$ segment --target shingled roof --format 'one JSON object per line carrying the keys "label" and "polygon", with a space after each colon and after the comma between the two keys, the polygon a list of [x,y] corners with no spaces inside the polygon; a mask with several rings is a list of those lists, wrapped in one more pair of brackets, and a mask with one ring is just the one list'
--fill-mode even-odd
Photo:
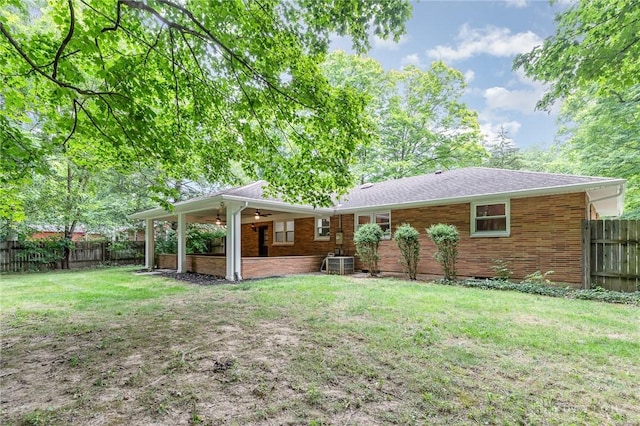
{"label": "shingled roof", "polygon": [[625,184],[623,179],[557,174],[476,167],[451,170],[369,184],[360,185],[349,192],[339,203],[339,210],[354,209],[371,206],[387,206],[403,204],[442,202],[478,197],[521,196],[533,195],[537,193],[556,193],[580,191],[607,186]]}
{"label": "shingled roof", "polygon": [[[269,208],[284,211],[312,212],[326,214],[331,212],[346,213],[369,209],[402,207],[468,202],[479,199],[498,198],[511,198],[587,191],[591,199],[608,200],[596,206],[606,215],[620,214],[625,180],[605,177],[595,177],[475,167],[451,170],[380,182],[361,185],[354,188],[346,195],[335,201],[335,205],[331,208],[314,209],[310,206],[292,205],[277,198],[265,198],[262,189],[268,184],[264,181],[259,181],[243,186],[228,189],[175,204],[177,211],[193,211],[197,209],[211,208],[211,202],[228,200],[247,201],[262,209],[268,203]],[[160,208],[130,215],[134,218],[164,217],[166,212]]]}

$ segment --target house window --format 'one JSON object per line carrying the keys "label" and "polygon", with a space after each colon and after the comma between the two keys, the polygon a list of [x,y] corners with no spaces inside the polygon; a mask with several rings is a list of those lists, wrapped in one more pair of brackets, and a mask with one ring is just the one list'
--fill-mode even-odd
{"label": "house window", "polygon": [[330,240],[330,217],[324,217],[322,218],[316,218],[315,235],[316,240]]}
{"label": "house window", "polygon": [[510,232],[510,213],[509,215],[510,206],[508,201],[498,201],[489,203],[471,203],[471,236],[485,236],[489,237],[502,236],[509,236]]}
{"label": "house window", "polygon": [[356,230],[362,225],[370,223],[377,223],[383,230],[384,234],[382,239],[386,240],[390,239],[391,235],[391,228],[390,211],[377,211],[379,212],[364,213],[360,213],[356,215]]}
{"label": "house window", "polygon": [[290,221],[282,221],[274,222],[274,243],[286,244],[287,243],[294,243],[294,221],[292,220]]}

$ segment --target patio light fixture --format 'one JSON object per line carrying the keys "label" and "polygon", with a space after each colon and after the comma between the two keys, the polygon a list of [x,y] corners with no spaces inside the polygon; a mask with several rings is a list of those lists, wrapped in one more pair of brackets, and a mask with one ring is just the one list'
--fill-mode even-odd
{"label": "patio light fixture", "polygon": [[215,224],[217,225],[221,225],[221,219],[219,215],[219,213],[216,218],[216,220]]}
{"label": "patio light fixture", "polygon": [[259,220],[261,216],[260,213],[259,209],[256,209],[256,211],[254,217],[255,220]]}

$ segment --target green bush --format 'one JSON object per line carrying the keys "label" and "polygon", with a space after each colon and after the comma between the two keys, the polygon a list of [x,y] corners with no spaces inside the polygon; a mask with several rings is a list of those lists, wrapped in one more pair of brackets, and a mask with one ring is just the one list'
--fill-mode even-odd
{"label": "green bush", "polygon": [[492,259],[493,264],[491,268],[495,273],[497,279],[505,280],[509,280],[513,272],[509,267],[511,262],[506,260],[500,259]]}
{"label": "green bush", "polygon": [[545,296],[597,301],[612,303],[640,305],[640,292],[632,292],[630,293],[611,291],[598,287],[594,289],[575,289],[571,287],[559,287],[536,283],[528,282],[514,283],[507,281],[485,279],[487,280],[467,280],[458,282],[459,285],[467,287],[500,290],[508,290]]}
{"label": "green bush", "polygon": [[401,255],[400,263],[402,264],[403,268],[408,274],[410,280],[415,280],[417,273],[417,264],[419,260],[420,247],[419,236],[419,232],[409,224],[405,223],[397,227],[393,238],[399,248]]}
{"label": "green bush", "polygon": [[446,224],[433,224],[426,230],[429,237],[436,245],[437,251],[434,256],[437,261],[442,265],[444,274],[444,281],[455,280],[456,276],[456,263],[458,252],[457,248],[459,241],[459,232],[455,226]]}
{"label": "green bush", "polygon": [[[215,240],[226,236],[226,229],[219,227],[215,227],[211,225],[189,224],[186,231],[186,250],[187,254],[209,253],[212,242]],[[165,238],[158,238],[155,243],[155,250],[156,254],[177,254],[177,232],[170,230]]]}
{"label": "green bush", "polygon": [[544,273],[538,270],[533,273],[528,275],[523,278],[523,283],[528,283],[532,284],[545,285],[543,284],[550,285],[554,283],[546,276],[553,274],[555,271],[548,271]]}
{"label": "green bush", "polygon": [[72,240],[61,237],[50,237],[35,240],[29,239],[20,240],[23,248],[18,257],[22,260],[28,261],[37,265],[36,270],[47,269],[56,269],[58,265],[65,257],[65,249],[73,250],[74,244]]}
{"label": "green bush", "polygon": [[383,235],[383,232],[379,224],[371,223],[360,226],[354,235],[354,241],[356,248],[356,255],[364,262],[368,269],[371,276],[374,276],[378,271],[377,263],[379,259],[378,248]]}

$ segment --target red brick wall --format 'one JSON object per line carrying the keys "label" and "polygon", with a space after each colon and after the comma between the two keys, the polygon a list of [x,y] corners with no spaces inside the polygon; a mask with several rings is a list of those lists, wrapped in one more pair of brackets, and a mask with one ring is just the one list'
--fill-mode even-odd
{"label": "red brick wall", "polygon": [[[187,255],[186,260],[186,265],[187,271],[225,277],[226,273],[226,258],[223,256],[188,255]],[[157,263],[159,269],[177,269],[177,254],[159,254]]]}
{"label": "red brick wall", "polygon": [[157,254],[157,267],[160,269],[177,269],[177,254]]}
{"label": "red brick wall", "polygon": [[220,277],[225,277],[226,273],[226,257],[222,256],[209,256],[191,255],[187,255],[187,271],[212,275]]}
{"label": "red brick wall", "polygon": [[276,256],[297,256],[324,255],[335,250],[335,234],[338,226],[337,217],[331,217],[331,236],[329,241],[315,241],[315,218],[311,217],[310,218],[294,219],[294,243],[289,245],[279,245],[273,243],[273,222],[267,222],[255,223],[256,231],[253,231],[250,224],[243,224],[241,230],[242,237],[241,246],[242,257],[256,257],[259,253],[259,233],[256,229],[260,226],[268,226],[268,253],[269,257]]}
{"label": "red brick wall", "polygon": [[318,255],[314,256],[302,256],[280,257],[242,257],[242,279],[297,274],[315,272],[319,272],[324,255]]}
{"label": "red brick wall", "polygon": [[[507,237],[470,238],[470,204],[465,204],[397,210],[391,212],[392,228],[404,223],[409,223],[421,233],[421,253],[417,272],[421,274],[442,275],[441,266],[432,258],[436,247],[427,237],[425,229],[436,223],[454,224],[460,232],[460,240],[457,270],[459,276],[494,277],[495,273],[491,269],[493,259],[511,260],[510,269],[514,272],[512,279],[519,279],[538,270],[545,272],[551,270],[555,272],[550,278],[555,281],[579,284],[581,280],[581,220],[585,217],[586,197],[585,193],[576,193],[511,200],[511,235]],[[390,272],[402,272],[398,261],[400,254],[394,241],[382,241],[380,248],[381,258],[379,264],[380,270]]]}

